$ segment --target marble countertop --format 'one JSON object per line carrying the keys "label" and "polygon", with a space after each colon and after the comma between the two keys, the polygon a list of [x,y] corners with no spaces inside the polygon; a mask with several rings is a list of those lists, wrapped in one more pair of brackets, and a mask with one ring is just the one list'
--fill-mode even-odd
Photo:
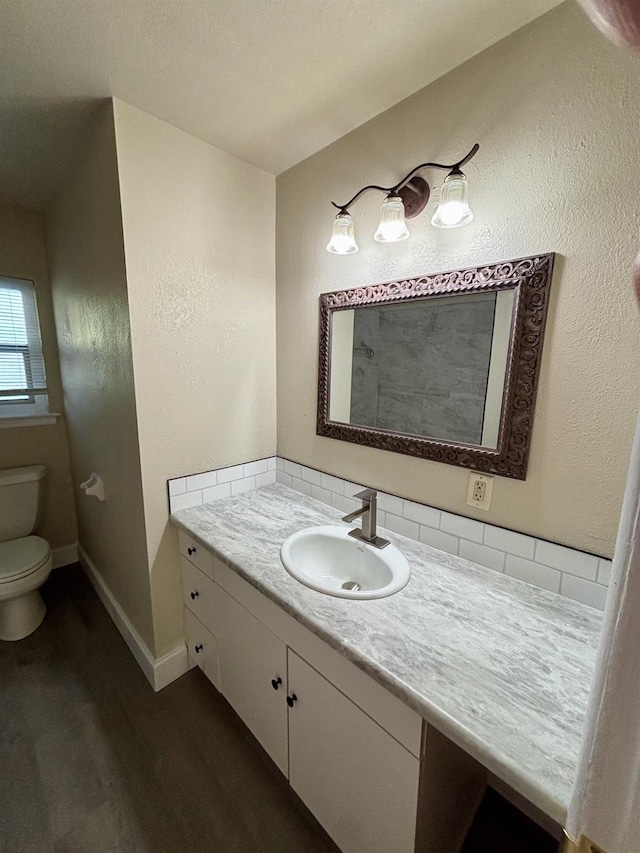
{"label": "marble countertop", "polygon": [[384,599],[365,601],[344,600],[311,590],[288,575],[279,558],[280,545],[291,533],[309,526],[340,523],[341,512],[281,485],[270,485],[252,492],[174,513],[171,520],[273,601],[403,701],[500,778],[559,823],[563,825],[572,789],[602,617],[599,611],[388,531],[383,532],[405,555],[413,571],[410,582],[401,592]]}

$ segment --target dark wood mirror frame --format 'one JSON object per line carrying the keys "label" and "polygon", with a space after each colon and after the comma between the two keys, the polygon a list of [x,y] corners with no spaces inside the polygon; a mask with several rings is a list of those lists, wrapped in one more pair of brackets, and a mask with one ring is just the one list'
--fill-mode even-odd
{"label": "dark wood mirror frame", "polygon": [[[525,480],[554,258],[554,253],[509,261],[327,293],[320,295],[320,328],[317,427],[318,435],[516,479]],[[515,290],[509,348],[497,445],[496,449],[444,441],[329,420],[329,401],[331,361],[331,320],[334,312],[363,306],[393,304],[400,301],[421,300],[453,295],[500,291],[507,289]]]}

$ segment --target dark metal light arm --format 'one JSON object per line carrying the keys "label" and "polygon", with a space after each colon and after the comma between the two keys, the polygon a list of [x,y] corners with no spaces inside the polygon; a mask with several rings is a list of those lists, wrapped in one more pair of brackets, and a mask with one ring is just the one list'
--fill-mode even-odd
{"label": "dark metal light arm", "polygon": [[463,159],[451,165],[430,162],[424,163],[412,169],[399,183],[391,187],[383,187],[376,185],[369,185],[359,190],[346,204],[342,205],[331,202],[334,207],[343,212],[347,212],[348,208],[362,195],[369,190],[374,189],[382,192],[386,194],[396,194],[403,188],[408,186],[412,179],[422,170],[428,168],[435,168],[448,171],[459,171],[461,167],[474,157],[479,149],[479,145],[477,142]]}

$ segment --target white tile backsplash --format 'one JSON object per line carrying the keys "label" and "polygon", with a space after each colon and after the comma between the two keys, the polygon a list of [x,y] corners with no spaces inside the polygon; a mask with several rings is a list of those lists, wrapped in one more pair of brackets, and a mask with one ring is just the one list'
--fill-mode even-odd
{"label": "white tile backsplash", "polygon": [[169,487],[169,495],[170,497],[182,494],[186,491],[186,477],[181,477],[168,481]]}
{"label": "white tile backsplash", "polygon": [[597,583],[607,586],[610,584],[612,565],[612,561],[600,557],[597,579]]}
{"label": "white tile backsplash", "polygon": [[330,491],[319,486],[311,485],[311,496],[315,499],[332,506],[332,494]]}
{"label": "white tile backsplash", "polygon": [[447,512],[442,512],[440,527],[444,531],[456,536],[464,538],[482,544],[484,532],[484,524],[462,516],[458,516]]}
{"label": "white tile backsplash", "polygon": [[505,553],[487,546],[461,539],[459,549],[459,556],[489,568],[502,572],[504,571],[506,557]]}
{"label": "white tile backsplash", "polygon": [[459,539],[451,534],[426,526],[420,526],[419,535],[419,541],[450,554],[457,555],[459,550]]}
{"label": "white tile backsplash", "polygon": [[285,459],[284,462],[284,472],[287,473],[293,477],[301,478],[301,465],[290,461]]}
{"label": "white tile backsplash", "polygon": [[536,544],[535,555],[535,560],[540,563],[588,580],[596,581],[599,557],[539,539]]}
{"label": "white tile backsplash", "polygon": [[275,483],[276,481],[276,470],[274,469],[272,470],[268,470],[267,472],[256,475],[256,484],[257,488]]}
{"label": "white tile backsplash", "polygon": [[168,481],[169,504],[170,512],[192,507],[238,494],[275,482],[276,474],[276,456],[181,477]]}
{"label": "white tile backsplash", "polygon": [[229,482],[241,479],[244,475],[244,465],[237,465],[224,468],[218,470],[217,474],[219,483]]}
{"label": "white tile backsplash", "polygon": [[489,525],[485,525],[485,529],[484,544],[513,555],[529,559],[533,559],[534,555],[536,539],[513,531]]}
{"label": "white tile backsplash", "polygon": [[237,480],[231,481],[231,490],[232,496],[244,493],[248,491],[252,491],[256,489],[256,479],[254,475]]}
{"label": "white tile backsplash", "polygon": [[344,489],[343,480],[327,474],[321,473],[321,486],[325,489],[338,494],[344,494]]}
{"label": "white tile backsplash", "polygon": [[431,507],[407,500],[404,500],[404,506],[403,513],[405,518],[437,529],[440,527],[440,511]]}
{"label": "white tile backsplash", "polygon": [[203,503],[206,503],[221,499],[226,498],[231,496],[231,483],[223,483],[203,490]]}
{"label": "white tile backsplash", "polygon": [[360,504],[355,499],[336,493],[332,493],[332,504],[334,507],[347,514],[352,512],[358,508]]}
{"label": "white tile backsplash", "polygon": [[[599,608],[603,607],[611,572],[611,561],[570,548],[449,512],[383,492],[378,492],[378,522],[379,526],[479,564]],[[238,494],[276,482],[308,495],[347,514],[361,505],[352,496],[366,487],[338,477],[280,457],[271,457],[206,472],[184,476],[168,481],[170,511],[179,510]]]}
{"label": "white tile backsplash", "polygon": [[292,476],[292,488],[306,495],[311,495],[311,484],[307,481],[295,476]]}
{"label": "white tile backsplash", "polygon": [[364,486],[348,481],[344,481],[343,488],[344,495],[347,497],[352,497],[363,490]]}
{"label": "white tile backsplash", "polygon": [[266,459],[263,459],[248,463],[243,464],[243,476],[246,477],[253,476],[267,472],[268,468]]}
{"label": "white tile backsplash", "polygon": [[301,479],[313,485],[321,486],[321,476],[320,472],[305,466],[301,466]]}
{"label": "white tile backsplash", "polygon": [[383,492],[378,492],[378,505],[381,510],[400,516],[403,516],[404,503],[403,499]]}
{"label": "white tile backsplash", "polygon": [[563,573],[560,592],[564,595],[581,602],[600,609],[604,609],[607,594],[607,590],[606,586],[575,576]]}
{"label": "white tile backsplash", "polygon": [[202,491],[193,491],[171,497],[171,511],[189,508],[203,504],[202,495]]}
{"label": "white tile backsplash", "polygon": [[387,529],[412,539],[417,540],[419,536],[419,527],[418,523],[397,515],[387,512],[386,515],[386,525]]}
{"label": "white tile backsplash", "polygon": [[217,484],[217,471],[212,471],[191,475],[186,477],[186,488],[188,492],[208,488]]}
{"label": "white tile backsplash", "polygon": [[562,575],[560,571],[550,568],[520,557],[512,555],[506,555],[505,573],[511,576],[535,585],[555,592],[559,592]]}
{"label": "white tile backsplash", "polygon": [[277,483],[285,486],[292,487],[292,476],[283,471],[276,471],[276,481]]}

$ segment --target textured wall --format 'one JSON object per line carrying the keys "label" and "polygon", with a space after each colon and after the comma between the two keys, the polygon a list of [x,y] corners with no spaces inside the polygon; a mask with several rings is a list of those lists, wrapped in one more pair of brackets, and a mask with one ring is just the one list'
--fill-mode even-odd
{"label": "textured wall", "polygon": [[[85,548],[111,592],[151,651],[154,647],[147,551],[146,547],[123,242],[112,106],[108,103],[87,133],[78,164],[57,196],[48,218],[48,247],[59,350],[81,545]],[[104,504],[86,496],[77,487],[93,470],[103,476],[107,498]]]}
{"label": "textured wall", "polygon": [[274,454],[276,442],[275,409],[275,179],[260,170],[126,104],[115,101],[115,113],[143,485],[157,649],[159,656],[173,647],[183,632],[174,529],[168,525],[166,479]]}
{"label": "textured wall", "polygon": [[[634,373],[640,357],[637,309],[631,296],[630,271],[637,244],[639,209],[635,176],[638,166],[637,130],[640,117],[639,60],[604,41],[577,8],[566,3],[277,178],[278,356],[278,452],[285,457],[442,508],[609,556],[613,547],[638,402]],[[490,513],[477,512],[464,505],[468,471],[315,436],[318,304],[320,292],[554,250],[558,251],[527,481],[496,480]],[[382,196],[370,193],[353,208],[361,252],[350,256],[333,256],[324,251],[332,222],[331,200],[342,202],[367,182],[391,184],[415,164],[430,159],[449,160],[463,155],[478,140],[482,149],[467,169],[476,219],[470,227],[444,234],[430,227],[427,214],[410,222],[411,240],[383,247],[373,241]]]}
{"label": "textured wall", "polygon": [[[5,468],[44,463],[48,471],[45,510],[42,525],[39,532],[55,548],[74,544],[77,540],[76,516],[72,489],[66,426],[63,417],[53,425],[4,429],[0,433],[0,468]],[[35,285],[49,392],[50,411],[62,413],[62,392],[43,226],[43,222],[38,214],[15,208],[0,207],[0,275],[32,280]]]}

